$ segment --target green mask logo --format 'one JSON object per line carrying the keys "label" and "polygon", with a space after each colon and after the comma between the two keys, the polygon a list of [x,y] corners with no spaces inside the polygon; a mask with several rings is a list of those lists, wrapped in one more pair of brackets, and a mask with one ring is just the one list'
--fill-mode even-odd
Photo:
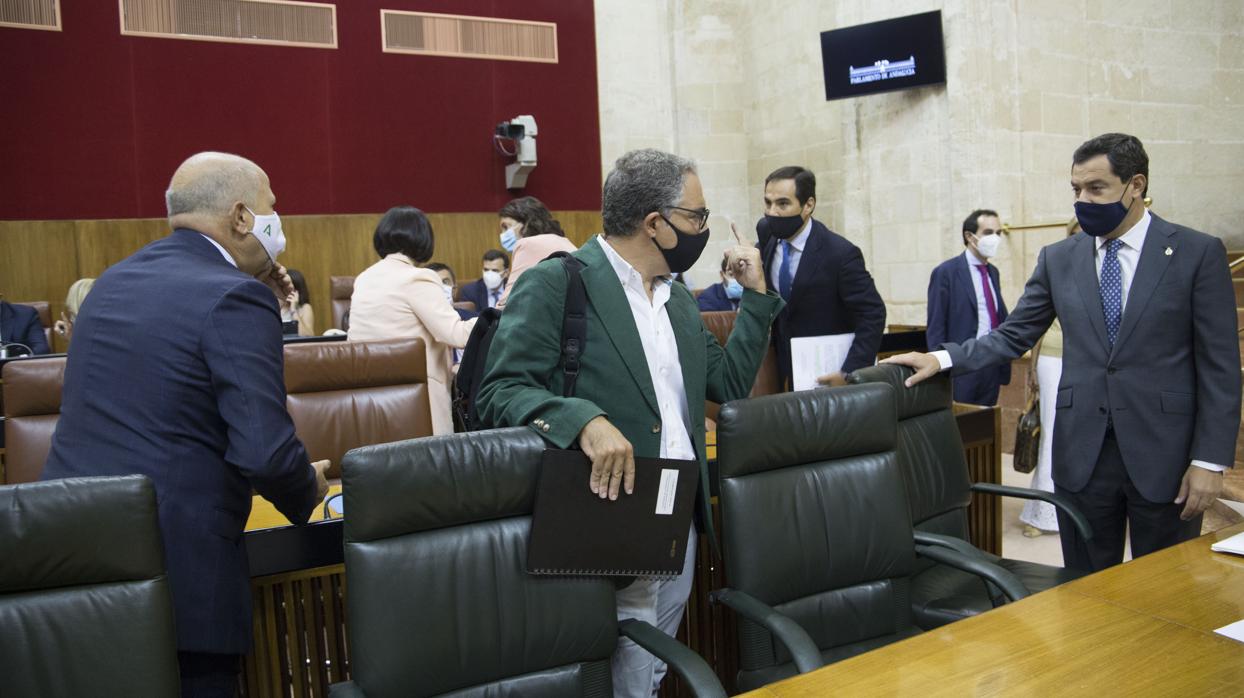
{"label": "green mask logo", "polygon": [[271,224],[268,224],[262,232],[270,237],[271,237],[272,233],[271,232]]}

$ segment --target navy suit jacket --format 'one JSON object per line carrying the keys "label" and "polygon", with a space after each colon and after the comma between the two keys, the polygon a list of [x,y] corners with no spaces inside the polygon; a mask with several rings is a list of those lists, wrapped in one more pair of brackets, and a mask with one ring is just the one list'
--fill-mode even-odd
{"label": "navy suit jacket", "polygon": [[[976,291],[971,275],[979,273],[972,269],[962,253],[936,266],[931,275],[927,295],[927,325],[926,342],[930,350],[940,349],[942,344],[948,342],[960,343],[975,338],[978,325]],[[998,385],[1008,384],[1011,378],[1011,367],[1008,363],[979,371],[974,374],[977,381]],[[1008,312],[1000,291],[1000,272],[993,264],[987,264],[988,275],[992,281],[998,315],[999,324],[1006,320]],[[969,376],[956,376],[955,385],[960,386]]]}
{"label": "navy suit jacket", "polygon": [[707,287],[697,296],[697,304],[701,312],[722,311],[737,311],[739,301],[732,301],[726,294],[722,283],[718,282]]}
{"label": "navy suit jacket", "polygon": [[281,323],[274,293],[261,282],[232,266],[208,240],[195,231],[180,229],[108,269],[96,282],[77,320],[65,375],[61,413],[42,479],[102,475],[144,474],[154,482],[175,614],[179,651],[243,654],[251,645],[251,598],[247,553],[241,537],[255,489],[293,522],[306,522],[317,502],[314,473],[286,410]]}
{"label": "navy suit jacket", "polygon": [[1060,487],[1078,493],[1092,476],[1108,425],[1112,424],[1127,472],[1140,494],[1151,502],[1172,502],[1192,459],[1229,467],[1233,464],[1241,410],[1240,354],[1234,290],[1224,245],[1220,239],[1170,223],[1153,214],[1114,344],[1109,343],[1095,267],[1095,239],[1082,233],[1042,248],[1033,274],[1008,319],[993,332],[978,339],[946,344],[956,374],[1012,361],[1034,345],[1057,317],[1063,329],[1063,357],[1053,438],[1053,481]]}
{"label": "navy suit jacket", "polygon": [[463,301],[467,301],[475,303],[477,313],[481,312],[489,307],[488,302],[489,292],[482,278],[459,288],[459,300]]}
{"label": "navy suit jacket", "polygon": [[[813,218],[812,228],[799,261],[787,304],[777,318],[773,327],[773,337],[781,374],[785,380],[791,377],[790,338],[797,337],[855,333],[855,338],[842,369],[844,373],[874,364],[885,326],[886,308],[865,265],[861,252],[857,246]],[[768,287],[776,291],[779,285],[771,273],[772,261],[781,241],[769,235],[763,217],[757,229]]]}
{"label": "navy suit jacket", "polygon": [[0,301],[0,342],[7,343],[14,342],[28,346],[34,355],[50,354],[50,348],[42,325],[39,320],[37,311],[29,306]]}

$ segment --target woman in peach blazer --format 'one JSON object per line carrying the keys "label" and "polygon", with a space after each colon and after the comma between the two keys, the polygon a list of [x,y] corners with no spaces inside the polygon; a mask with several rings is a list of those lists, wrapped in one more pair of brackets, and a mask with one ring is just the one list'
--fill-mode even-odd
{"label": "woman in peach blazer", "polygon": [[453,349],[465,347],[475,320],[462,321],[447,297],[437,272],[417,267],[431,258],[434,246],[432,228],[425,215],[416,208],[405,206],[390,209],[381,220],[374,235],[373,244],[381,259],[356,277],[351,303],[348,339],[361,341],[409,337],[423,339],[426,348],[429,401],[434,435],[453,433],[450,389]]}
{"label": "woman in peach blazer", "polygon": [[512,256],[512,262],[505,289],[497,304],[497,308],[503,308],[518,278],[528,269],[534,266],[554,252],[576,252],[576,246],[565,237],[565,233],[544,204],[534,197],[528,196],[509,201],[498,213],[501,229],[501,243]]}

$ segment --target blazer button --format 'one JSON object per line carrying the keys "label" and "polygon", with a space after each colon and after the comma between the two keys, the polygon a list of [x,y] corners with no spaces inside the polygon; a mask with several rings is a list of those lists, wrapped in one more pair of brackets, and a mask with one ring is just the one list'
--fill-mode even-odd
{"label": "blazer button", "polygon": [[1104,407],[1099,407],[1099,413],[1101,414],[1105,414],[1107,413],[1107,409]]}
{"label": "blazer button", "polygon": [[1107,372],[1110,376],[1111,375],[1115,374],[1117,370],[1115,367],[1111,366],[1107,367]]}
{"label": "blazer button", "polygon": [[542,431],[546,433],[549,432],[550,428],[549,424],[545,423],[541,426]]}
{"label": "blazer button", "polygon": [[659,433],[661,430],[661,425],[662,424],[658,423],[653,425],[651,429],[652,433]]}

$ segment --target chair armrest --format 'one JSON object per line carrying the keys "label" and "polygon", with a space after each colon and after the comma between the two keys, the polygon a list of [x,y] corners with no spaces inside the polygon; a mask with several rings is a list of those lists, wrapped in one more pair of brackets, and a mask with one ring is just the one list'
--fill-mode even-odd
{"label": "chair armrest", "polygon": [[969,542],[962,539],[947,535],[915,530],[913,537],[916,544],[939,547],[949,549],[969,557],[976,557],[988,562],[983,553]]}
{"label": "chair armrest", "polygon": [[915,548],[918,555],[925,557],[945,565],[970,573],[996,585],[1010,601],[1016,601],[1027,597],[1031,593],[1015,575],[977,556],[968,556],[943,547],[916,544]]}
{"label": "chair armrest", "polygon": [[820,650],[816,644],[804,629],[789,617],[783,615],[745,592],[726,588],[710,592],[710,600],[714,603],[720,603],[730,608],[745,618],[760,625],[773,634],[786,648],[791,655],[799,673],[806,673],[822,667],[824,663]]}
{"label": "chair armrest", "polygon": [[355,682],[350,681],[340,683],[330,684],[329,689],[329,698],[365,698],[365,695]]}
{"label": "chair armrest", "polygon": [[619,633],[663,661],[681,677],[693,695],[699,698],[726,698],[726,693],[718,678],[706,661],[692,650],[645,621],[631,618],[620,621],[618,625]]}
{"label": "chair armrest", "polygon": [[1071,519],[1083,539],[1090,540],[1093,535],[1092,528],[1089,522],[1082,512],[1068,499],[1058,494],[1034,489],[1009,486],[991,483],[973,483],[970,489],[975,492],[1020,498],[1045,501],[1053,505]]}

